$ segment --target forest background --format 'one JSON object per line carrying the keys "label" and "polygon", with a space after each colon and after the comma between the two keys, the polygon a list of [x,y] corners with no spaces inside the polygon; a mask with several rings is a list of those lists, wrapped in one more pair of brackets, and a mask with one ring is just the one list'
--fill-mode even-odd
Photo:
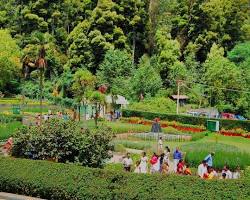
{"label": "forest background", "polygon": [[0,95],[7,97],[17,95],[23,95],[30,98],[39,98],[39,81],[40,71],[37,67],[37,61],[40,50],[44,47],[45,53],[46,67],[44,71],[44,97],[53,102],[71,106],[76,101],[81,101],[85,99],[99,99],[99,94],[92,92],[104,85],[112,96],[119,94],[124,96],[132,102],[132,107],[140,107],[140,102],[144,96],[143,104],[150,106],[153,101],[159,105],[166,104],[169,112],[174,112],[175,102],[165,98],[177,93],[177,80],[184,80],[180,93],[189,96],[189,104],[205,107],[216,107],[221,111],[238,113],[250,118],[249,88],[250,84],[250,5],[248,0],[1,0],[0,12]]}

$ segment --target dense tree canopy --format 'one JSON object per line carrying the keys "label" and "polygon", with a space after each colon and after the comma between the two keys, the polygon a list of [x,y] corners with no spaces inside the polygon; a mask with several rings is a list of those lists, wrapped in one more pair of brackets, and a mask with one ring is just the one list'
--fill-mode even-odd
{"label": "dense tree canopy", "polygon": [[[250,44],[250,13],[249,0],[107,0],[2,0],[0,6],[0,28],[5,30],[0,31],[0,70],[1,74],[0,85],[0,92],[10,95],[21,93],[35,99],[38,91],[36,62],[40,48],[44,47],[46,53],[47,67],[45,71],[45,81],[47,88],[44,95],[51,100],[61,99],[68,103],[73,98],[78,98],[80,93],[76,89],[76,78],[80,73],[88,71],[92,77],[96,76],[97,82],[93,89],[97,89],[101,85],[106,85],[108,88],[107,92],[113,95],[120,94],[133,101],[137,101],[140,94],[151,98],[162,91],[167,91],[163,96],[169,96],[177,92],[176,80],[180,79],[184,81],[180,91],[190,96],[190,103],[204,104],[200,106],[215,106],[223,110],[229,110],[250,116],[249,92],[250,80]],[[145,59],[147,54],[149,60]]]}

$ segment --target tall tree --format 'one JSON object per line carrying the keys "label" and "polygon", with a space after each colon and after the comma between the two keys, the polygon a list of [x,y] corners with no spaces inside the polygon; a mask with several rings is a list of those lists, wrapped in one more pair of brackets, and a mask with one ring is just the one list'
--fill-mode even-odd
{"label": "tall tree", "polygon": [[0,30],[0,75],[1,73],[0,80],[0,91],[4,92],[9,89],[13,91],[14,89],[13,87],[12,89],[13,83],[12,85],[13,81],[18,79],[18,75],[20,74],[21,70],[21,65],[20,60],[21,56],[21,52],[15,41],[11,36],[8,30]]}

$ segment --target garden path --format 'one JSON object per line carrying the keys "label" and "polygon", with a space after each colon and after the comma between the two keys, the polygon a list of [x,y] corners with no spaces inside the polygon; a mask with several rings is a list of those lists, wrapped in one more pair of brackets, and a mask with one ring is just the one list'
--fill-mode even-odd
{"label": "garden path", "polygon": [[8,193],[0,192],[0,200],[42,200],[42,199],[30,197],[25,196],[21,195],[17,195]]}

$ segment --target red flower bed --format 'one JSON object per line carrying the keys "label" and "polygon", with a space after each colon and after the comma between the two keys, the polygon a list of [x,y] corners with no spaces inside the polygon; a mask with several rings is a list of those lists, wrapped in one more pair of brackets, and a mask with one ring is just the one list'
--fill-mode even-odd
{"label": "red flower bed", "polygon": [[[162,128],[172,127],[180,131],[184,131],[188,132],[199,133],[205,131],[205,129],[196,127],[191,127],[183,126],[175,124],[160,123]],[[152,121],[147,120],[133,119],[129,119],[128,122],[132,124],[139,124],[151,126],[152,125]]]}
{"label": "red flower bed", "polygon": [[239,133],[238,133],[227,131],[220,131],[220,135],[221,134],[225,136],[241,136],[242,138],[243,134]]}
{"label": "red flower bed", "polygon": [[225,136],[235,136],[242,137],[250,139],[250,134],[238,133],[231,131],[233,130],[227,130],[229,131],[225,130],[221,130],[219,133]]}
{"label": "red flower bed", "polygon": [[181,131],[185,131],[189,132],[198,133],[205,131],[204,129],[191,127],[177,126],[173,126],[174,128]]}

